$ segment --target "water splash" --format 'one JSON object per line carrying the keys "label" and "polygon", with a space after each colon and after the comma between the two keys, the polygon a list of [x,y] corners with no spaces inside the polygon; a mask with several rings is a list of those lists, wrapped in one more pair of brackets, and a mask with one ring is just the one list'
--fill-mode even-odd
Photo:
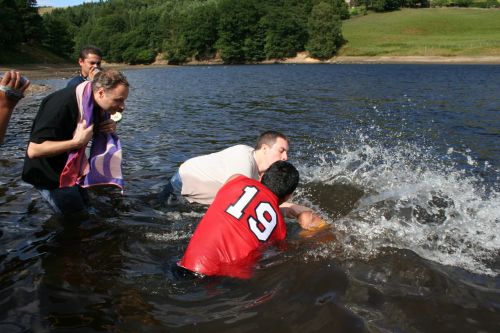
{"label": "water splash", "polygon": [[[498,182],[489,183],[481,176],[486,169],[494,175],[498,173],[486,162],[481,163],[473,159],[467,152],[458,152],[450,148],[445,156],[438,156],[431,147],[426,149],[409,143],[398,143],[394,146],[389,147],[358,133],[358,143],[355,147],[345,145],[338,151],[328,150],[317,156],[317,165],[302,165],[300,170],[306,183],[319,182],[332,185],[345,184],[362,190],[363,194],[348,214],[333,221],[333,228],[343,236],[339,238],[343,248],[342,255],[346,257],[371,258],[387,247],[411,250],[423,258],[447,265],[463,268],[472,272],[496,276],[500,271],[497,260],[500,250],[500,195],[496,187]],[[317,248],[308,255],[324,257],[333,254],[338,257],[338,244]],[[458,163],[452,158],[456,154],[466,160],[466,165]]]}

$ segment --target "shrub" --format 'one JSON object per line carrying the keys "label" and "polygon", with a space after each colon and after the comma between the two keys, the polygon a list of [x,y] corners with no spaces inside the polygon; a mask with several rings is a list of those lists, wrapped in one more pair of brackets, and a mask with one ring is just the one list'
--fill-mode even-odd
{"label": "shrub", "polygon": [[455,4],[459,7],[470,7],[472,5],[473,1],[474,0],[454,0]]}
{"label": "shrub", "polygon": [[313,57],[324,59],[332,57],[337,51],[337,50],[345,41],[342,35],[341,28],[341,22],[340,18],[336,13],[333,7],[328,3],[322,2],[313,7],[308,23],[309,40],[306,45],[306,49],[310,54]]}
{"label": "shrub", "polygon": [[496,8],[500,6],[500,5],[499,1],[495,0],[486,0],[485,5],[486,8]]}
{"label": "shrub", "polygon": [[450,0],[432,0],[431,2],[431,6],[434,7],[445,7],[449,5],[450,4]]}
{"label": "shrub", "polygon": [[378,12],[394,11],[395,10],[399,9],[401,6],[401,1],[399,0],[374,0],[373,3],[373,9]]}

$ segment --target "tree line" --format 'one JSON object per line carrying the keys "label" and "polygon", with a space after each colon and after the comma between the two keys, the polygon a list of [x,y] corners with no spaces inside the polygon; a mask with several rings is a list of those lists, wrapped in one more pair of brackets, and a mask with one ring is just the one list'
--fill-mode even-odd
{"label": "tree line", "polygon": [[57,8],[40,16],[37,11],[37,2],[22,0],[0,0],[0,47],[14,47],[22,42],[40,45],[65,58],[76,58],[79,50],[86,45],[95,45],[102,49],[105,61],[136,64],[153,62],[158,53],[164,54],[169,63],[181,63],[191,60],[204,60],[219,57],[226,63],[242,63],[294,56],[299,51],[308,50],[313,57],[326,58],[333,56],[344,42],[341,30],[341,20],[349,17],[348,8],[344,0],[112,0],[89,3],[65,8]]}
{"label": "tree line", "polygon": [[[39,16],[37,2],[33,0],[0,0],[0,49],[12,47],[25,43],[44,47],[64,58],[76,58],[80,49],[86,45],[95,45],[102,49],[105,61],[134,64],[145,64],[153,62],[158,54],[163,54],[169,62],[178,64],[193,60],[205,60],[220,58],[225,63],[246,63],[278,58],[292,57],[301,51],[308,51],[313,58],[326,59],[334,56],[345,42],[342,32],[342,21],[350,18],[350,12],[345,0],[111,0],[87,3],[77,6],[56,9]],[[395,10],[401,7],[429,7],[429,0],[351,0],[364,8],[379,11]]]}

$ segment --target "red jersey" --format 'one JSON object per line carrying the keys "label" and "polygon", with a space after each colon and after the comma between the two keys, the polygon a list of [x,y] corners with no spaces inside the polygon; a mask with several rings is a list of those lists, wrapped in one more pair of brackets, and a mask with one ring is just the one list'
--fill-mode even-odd
{"label": "red jersey", "polygon": [[259,247],[274,241],[286,239],[286,226],[282,215],[279,209],[278,197],[260,182],[243,176],[239,176],[224,185],[218,192],[212,204],[209,208],[197,227],[179,264],[183,268],[206,275],[220,275],[244,278],[250,277],[253,265],[260,255]]}

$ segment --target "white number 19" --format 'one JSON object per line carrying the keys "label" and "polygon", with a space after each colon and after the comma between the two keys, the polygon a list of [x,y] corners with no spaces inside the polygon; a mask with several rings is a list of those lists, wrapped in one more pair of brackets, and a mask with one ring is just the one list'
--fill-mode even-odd
{"label": "white number 19", "polygon": [[[257,220],[251,216],[248,219],[250,229],[260,241],[266,241],[269,237],[277,224],[277,215],[270,203],[266,202],[260,202],[256,207],[254,212]],[[258,192],[258,188],[251,186],[244,187],[244,192],[235,204],[229,206],[225,211],[239,220],[243,216],[243,212]]]}

